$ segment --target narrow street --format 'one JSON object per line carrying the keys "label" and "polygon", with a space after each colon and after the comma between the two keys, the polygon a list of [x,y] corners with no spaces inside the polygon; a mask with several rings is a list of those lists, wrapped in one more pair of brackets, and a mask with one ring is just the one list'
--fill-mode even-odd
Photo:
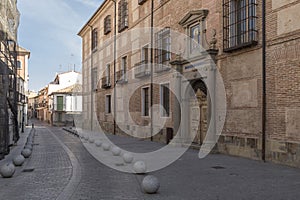
{"label": "narrow street", "polygon": [[[177,161],[168,167],[154,173],[160,180],[161,187],[158,193],[153,195],[144,194],[139,186],[144,175],[137,175],[122,173],[107,167],[91,156],[82,144],[79,138],[69,134],[58,127],[53,127],[35,120],[36,134],[32,156],[27,160],[23,166],[18,168],[13,178],[9,179],[0,178],[0,199],[96,199],[188,199],[264,199],[299,199],[300,193],[300,170],[278,165],[217,154],[209,156],[203,160],[198,159],[196,150],[189,150]],[[157,147],[161,145],[147,141],[141,141],[114,136],[110,138],[117,144],[122,140],[122,147],[129,146],[134,150],[144,148]]]}

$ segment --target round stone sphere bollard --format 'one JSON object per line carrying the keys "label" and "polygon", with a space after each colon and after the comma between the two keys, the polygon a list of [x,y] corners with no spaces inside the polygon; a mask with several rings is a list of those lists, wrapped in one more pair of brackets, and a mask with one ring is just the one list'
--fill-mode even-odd
{"label": "round stone sphere bollard", "polygon": [[11,178],[15,172],[15,167],[12,163],[8,163],[4,165],[0,168],[0,174],[1,174],[3,178]]}
{"label": "round stone sphere bollard", "polygon": [[88,143],[94,143],[96,141],[94,139],[90,137],[88,141],[90,142]]}
{"label": "round stone sphere bollard", "polygon": [[120,148],[115,146],[115,147],[112,148],[111,151],[114,156],[119,156],[121,153],[122,152]]}
{"label": "round stone sphere bollard", "polygon": [[30,149],[32,151],[33,148],[32,145],[25,145],[24,149]]}
{"label": "round stone sphere bollard", "polygon": [[158,178],[156,178],[156,177],[152,175],[149,175],[145,177],[144,178],[142,182],[142,189],[143,189],[145,193],[152,194],[156,193],[158,190],[160,186],[160,184]]}
{"label": "round stone sphere bollard", "polygon": [[25,159],[23,155],[20,155],[16,156],[13,160],[13,164],[16,166],[22,166],[25,160]]}
{"label": "round stone sphere bollard", "polygon": [[104,151],[109,151],[110,148],[110,144],[106,143],[104,143],[103,142],[102,147]]}
{"label": "round stone sphere bollard", "polygon": [[133,168],[134,172],[136,172],[138,174],[142,174],[146,173],[146,165],[144,161],[138,161],[134,163]]}
{"label": "round stone sphere bollard", "polygon": [[132,154],[130,153],[124,153],[123,155],[123,159],[125,163],[129,164],[130,162],[131,164],[134,158]]}
{"label": "round stone sphere bollard", "polygon": [[97,140],[96,139],[95,144],[97,147],[101,147],[102,143],[100,140]]}
{"label": "round stone sphere bollard", "polygon": [[21,153],[25,158],[29,158],[32,152],[30,149],[24,148],[26,149],[23,149]]}

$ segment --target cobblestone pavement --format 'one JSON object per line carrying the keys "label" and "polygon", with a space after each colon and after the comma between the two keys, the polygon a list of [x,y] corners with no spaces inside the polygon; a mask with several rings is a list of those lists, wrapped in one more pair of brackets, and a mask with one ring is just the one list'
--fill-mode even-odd
{"label": "cobblestone pavement", "polygon": [[[94,158],[85,148],[79,139],[56,127],[51,127],[45,124],[36,122],[36,131],[35,144],[32,156],[28,159],[23,167],[17,171],[13,178],[9,179],[0,178],[0,199],[6,200],[15,199],[70,199],[79,200],[92,199],[96,200],[131,199],[160,199],[183,200],[187,199],[204,200],[251,199],[275,200],[300,199],[300,170],[283,166],[240,158],[221,155],[211,155],[202,160],[198,159],[196,150],[189,150],[178,160],[169,166],[152,174],[159,178],[161,185],[158,194],[146,195],[141,191],[140,183],[144,175],[136,175],[118,172],[105,166]],[[136,152],[159,148],[163,145],[146,141],[141,141],[125,137],[109,136],[116,145]],[[31,172],[22,172],[23,169],[35,169]]]}

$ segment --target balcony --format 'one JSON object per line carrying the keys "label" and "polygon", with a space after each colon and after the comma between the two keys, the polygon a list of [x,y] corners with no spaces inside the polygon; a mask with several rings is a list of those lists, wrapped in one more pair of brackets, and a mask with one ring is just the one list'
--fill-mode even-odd
{"label": "balcony", "polygon": [[134,70],[135,76],[137,78],[143,78],[149,76],[150,76],[150,65],[147,60],[143,60],[145,61],[142,61],[138,63],[137,62],[134,66]]}
{"label": "balcony", "polygon": [[110,77],[106,76],[102,78],[101,81],[101,85],[103,89],[107,89],[111,87]]}
{"label": "balcony", "polygon": [[126,75],[125,70],[121,70],[116,73],[117,83],[120,84],[126,84],[128,81],[126,77]]}
{"label": "balcony", "polygon": [[163,72],[171,70],[170,69],[170,67],[163,64],[155,64],[155,65],[154,69],[155,73],[159,73]]}

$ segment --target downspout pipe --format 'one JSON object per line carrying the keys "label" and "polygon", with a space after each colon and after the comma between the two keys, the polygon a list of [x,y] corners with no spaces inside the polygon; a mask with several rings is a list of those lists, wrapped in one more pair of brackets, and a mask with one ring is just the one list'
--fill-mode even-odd
{"label": "downspout pipe", "polygon": [[150,44],[151,48],[150,58],[151,66],[151,76],[150,93],[151,98],[150,101],[151,111],[150,115],[151,121],[151,129],[150,127],[151,135],[151,141],[153,141],[153,73],[154,71],[153,66],[154,60],[153,49],[154,43],[153,39],[154,29],[153,31],[154,25],[154,0],[151,0],[151,46]]}
{"label": "downspout pipe", "polygon": [[114,113],[113,134],[116,135],[116,103],[116,86],[117,82],[116,69],[116,44],[117,28],[116,24],[117,22],[116,16],[117,14],[117,4],[116,0],[112,0],[110,1],[114,2],[114,59],[113,66],[114,82],[113,88],[114,92],[114,107],[113,111]]}
{"label": "downspout pipe", "polygon": [[[93,85],[93,51],[91,47],[91,68],[90,72],[91,82],[91,95],[90,93],[91,101],[91,123],[90,128],[92,132],[93,130],[93,106],[94,108],[93,99],[93,88],[94,90]],[[91,31],[91,44],[92,46],[93,34],[93,28],[94,30],[93,26],[89,25],[88,26],[90,27]]]}
{"label": "downspout pipe", "polygon": [[267,105],[266,98],[266,0],[262,0],[262,159],[265,163],[266,161],[266,142],[267,138],[266,131],[266,117],[267,119],[266,112],[266,103]]}

